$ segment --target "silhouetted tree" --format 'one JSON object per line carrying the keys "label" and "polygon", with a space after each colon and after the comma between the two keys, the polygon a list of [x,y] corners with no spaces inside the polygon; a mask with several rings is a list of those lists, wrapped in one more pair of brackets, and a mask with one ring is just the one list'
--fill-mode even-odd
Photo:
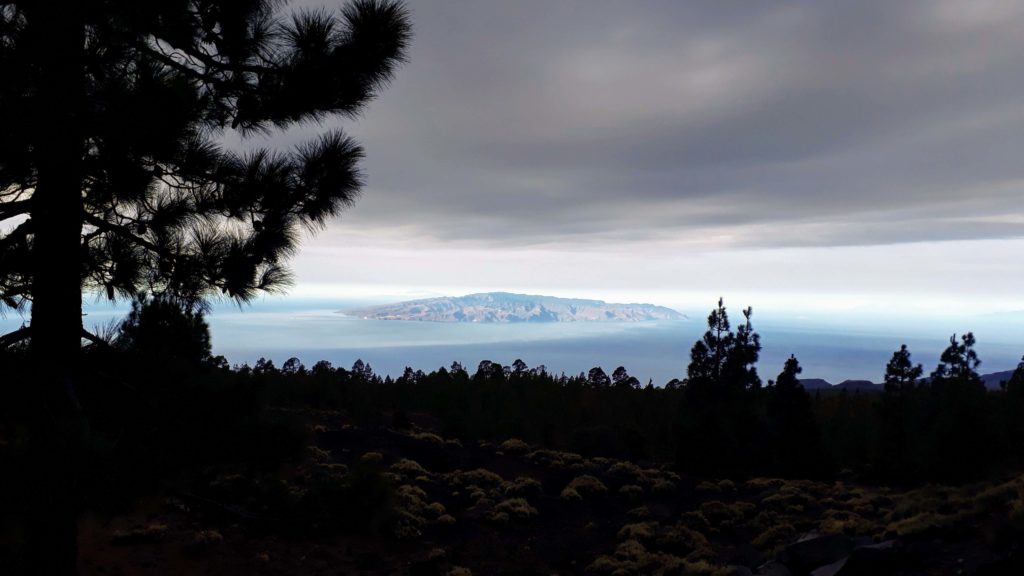
{"label": "silhouetted tree", "polygon": [[310,372],[315,377],[321,377],[331,375],[334,371],[331,361],[321,360],[314,364]]}
{"label": "silhouetted tree", "polygon": [[1001,388],[1010,394],[1020,395],[1024,395],[1024,357],[1022,357],[1021,361],[1011,375],[1010,379],[1004,382],[1001,382]]}
{"label": "silhouetted tree", "polygon": [[723,369],[735,343],[735,336],[730,330],[730,326],[726,310],[721,297],[717,307],[711,311],[707,319],[708,329],[701,340],[695,343],[691,351],[691,361],[687,369],[690,385],[701,385],[708,382],[719,382]]}
{"label": "silhouetted tree", "polygon": [[761,348],[759,335],[753,331],[751,323],[752,308],[743,310],[745,321],[733,334],[723,299],[719,298],[717,307],[709,315],[707,321],[708,328],[702,338],[693,345],[678,426],[679,437],[677,461],[682,462],[693,471],[720,474],[731,474],[736,472],[739,466],[753,456],[758,422],[754,415],[755,398],[746,392],[761,387],[755,366]]}
{"label": "silhouetted tree", "polygon": [[517,376],[523,375],[527,371],[528,367],[524,361],[520,359],[516,359],[512,365],[512,372]]}
{"label": "silhouetted tree", "polygon": [[624,366],[620,366],[614,370],[611,378],[613,385],[617,388],[631,388],[636,389],[640,387],[640,383],[638,379],[629,375],[627,370]]}
{"label": "silhouetted tree", "polygon": [[193,368],[211,360],[211,344],[208,326],[200,312],[189,308],[183,308],[180,303],[165,297],[158,297],[147,300],[139,299],[133,301],[131,311],[119,326],[114,346],[126,352],[148,371],[158,373],[189,367]]}
{"label": "silhouetted tree", "polygon": [[306,368],[297,357],[291,357],[285,361],[285,362],[282,366],[281,371],[286,374],[306,374]]}
{"label": "silhouetted tree", "polygon": [[897,392],[913,389],[923,372],[922,364],[912,365],[911,355],[904,343],[899,350],[895,352],[886,367],[886,371],[884,375],[884,385],[886,392]]}
{"label": "silhouetted tree", "polygon": [[361,359],[357,359],[353,364],[351,371],[353,377],[369,382],[373,381],[375,377],[374,371],[369,363],[364,363]]}
{"label": "silhouetted tree", "polygon": [[983,384],[976,370],[981,363],[974,348],[976,342],[972,331],[961,336],[961,343],[957,342],[956,335],[950,336],[950,345],[945,349],[940,358],[940,362],[931,375],[930,384],[933,388],[949,386],[983,388]]}
{"label": "silhouetted tree", "polygon": [[1002,411],[1003,431],[1007,440],[1003,444],[1006,448],[1007,456],[1011,459],[1011,463],[1019,467],[1024,463],[1024,413],[1024,356],[1009,379],[999,383],[1006,400],[1000,404]]}
{"label": "silhouetted tree", "polygon": [[609,387],[611,383],[611,380],[601,367],[595,367],[590,369],[586,379],[589,386],[593,388],[601,389]]}
{"label": "silhouetted tree", "polygon": [[723,377],[726,384],[733,387],[756,389],[761,387],[761,380],[757,373],[756,366],[761,348],[760,335],[753,331],[751,320],[752,314],[752,307],[748,307],[742,311],[745,321],[737,328],[731,349],[728,351],[723,369]]}
{"label": "silhouetted tree", "polygon": [[[35,434],[42,443],[48,433],[66,436],[81,416],[73,390],[82,334],[82,291],[101,291],[111,298],[133,298],[142,291],[196,301],[216,292],[241,301],[288,283],[285,259],[293,253],[301,230],[317,228],[354,200],[360,188],[361,147],[337,129],[287,151],[256,148],[244,154],[224,149],[218,143],[227,128],[245,135],[336,115],[353,116],[390,80],[409,40],[409,24],[402,4],[385,0],[356,0],[338,12],[283,10],[280,2],[265,0],[166,2],[57,2],[6,2],[0,9],[0,221],[14,220],[16,227],[0,239],[0,305],[19,307],[31,302],[30,336],[39,392],[53,431]],[[64,519],[59,534],[50,534],[46,549],[33,552],[53,572],[73,572],[73,521]],[[72,507],[59,493],[70,493],[70,470],[52,470],[46,507]],[[49,461],[74,461],[53,454],[78,442],[55,438],[46,448]]]}
{"label": "silhouetted tree", "polygon": [[253,368],[253,373],[259,375],[274,375],[279,373],[279,371],[272,360],[261,356],[256,362]]}
{"label": "silhouetted tree", "polygon": [[974,348],[976,342],[972,332],[962,335],[958,343],[955,333],[950,339],[950,345],[941,353],[940,362],[932,373],[929,383],[930,393],[930,426],[928,430],[932,453],[930,455],[931,469],[929,473],[931,477],[956,481],[972,475],[987,460],[986,451],[993,447],[986,440],[990,423],[984,416],[986,393],[984,385],[976,370],[981,363]]}
{"label": "silhouetted tree", "polygon": [[922,365],[913,365],[910,353],[906,345],[901,345],[900,349],[894,352],[886,367],[884,378],[884,395],[881,407],[881,424],[879,473],[887,477],[905,480],[920,474],[924,452],[913,444],[921,426],[925,423],[921,407],[922,394],[917,394],[918,380],[923,372]]}
{"label": "silhouetted tree", "polygon": [[772,436],[772,448],[773,462],[777,473],[785,475],[812,476],[820,473],[823,468],[820,440],[820,432],[811,407],[811,399],[800,383],[798,377],[802,370],[796,357],[792,355],[785,363],[783,370],[768,390],[769,397],[767,406],[769,429]]}

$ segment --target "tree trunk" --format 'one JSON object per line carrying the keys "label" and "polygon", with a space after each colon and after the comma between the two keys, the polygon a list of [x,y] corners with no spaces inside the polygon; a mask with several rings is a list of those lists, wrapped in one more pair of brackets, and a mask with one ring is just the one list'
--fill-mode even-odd
{"label": "tree trunk", "polygon": [[38,60],[38,90],[34,117],[39,123],[34,147],[37,182],[31,213],[35,231],[32,248],[34,266],[32,292],[30,362],[34,372],[30,458],[32,486],[32,516],[29,520],[27,557],[30,572],[41,574],[76,574],[78,505],[76,488],[81,447],[84,437],[84,421],[74,390],[80,361],[82,318],[81,293],[82,266],[81,239],[83,216],[82,185],[82,121],[84,85],[84,29],[81,1],[65,0],[57,2],[32,2],[27,5],[28,26]]}

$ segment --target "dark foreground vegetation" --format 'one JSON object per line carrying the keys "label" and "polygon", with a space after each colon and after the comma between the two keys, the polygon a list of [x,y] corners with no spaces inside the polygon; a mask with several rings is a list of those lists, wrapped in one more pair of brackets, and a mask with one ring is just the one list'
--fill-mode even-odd
{"label": "dark foreground vegetation", "polygon": [[[544,368],[482,362],[472,374],[459,366],[382,378],[361,361],[347,370],[322,362],[306,368],[298,360],[233,367],[211,353],[207,327],[200,314],[187,312],[168,300],[137,305],[124,323],[84,351],[86,367],[77,390],[90,427],[81,453],[77,499],[81,506],[80,567],[85,573],[650,574],[803,574],[835,562],[833,573],[1011,573],[1020,567],[1024,528],[1023,425],[1024,367],[1000,391],[986,392],[977,377],[973,337],[955,338],[927,381],[904,348],[893,355],[882,394],[804,392],[797,379],[799,363],[792,357],[776,377],[762,384],[755,368],[760,344],[746,310],[744,323],[733,332],[721,304],[710,316],[708,333],[692,349],[687,379],[644,387],[623,368],[571,376],[549,374]],[[27,572],[24,553],[27,481],[28,428],[20,408],[28,400],[23,347],[4,351],[0,433],[0,565]]]}

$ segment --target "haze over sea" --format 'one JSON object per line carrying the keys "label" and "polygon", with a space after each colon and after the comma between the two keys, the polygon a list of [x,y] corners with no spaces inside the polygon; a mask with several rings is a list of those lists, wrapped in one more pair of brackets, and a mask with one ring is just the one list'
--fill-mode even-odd
{"label": "haze over sea", "polygon": [[[684,376],[691,346],[704,333],[706,316],[714,301],[704,309],[671,306],[690,317],[685,321],[506,324],[486,324],[369,320],[343,315],[340,310],[395,300],[391,299],[333,299],[268,296],[242,308],[227,302],[215,303],[207,317],[211,329],[214,353],[224,355],[231,364],[253,363],[262,356],[279,366],[293,355],[309,366],[322,359],[347,368],[358,358],[370,363],[378,374],[399,376],[406,365],[429,372],[457,360],[472,372],[484,358],[506,365],[521,357],[529,366],[545,365],[550,372],[574,375],[600,365],[609,374],[620,364],[645,383],[651,378],[656,386]],[[1019,329],[1022,314],[966,314],[898,316],[853,310],[786,314],[755,306],[754,327],[761,334],[763,348],[758,370],[763,380],[775,377],[790,354],[795,354],[804,368],[803,378],[823,378],[834,384],[846,379],[880,380],[892,352],[905,342],[927,372],[934,367],[951,334],[972,330],[977,338],[982,374],[1013,369],[1024,352],[1024,336]],[[91,329],[119,319],[128,311],[124,304],[113,306],[101,302],[87,301],[85,325]],[[16,313],[0,319],[0,330],[15,329],[23,321]],[[742,319],[740,308],[748,303],[727,303],[733,324]]]}

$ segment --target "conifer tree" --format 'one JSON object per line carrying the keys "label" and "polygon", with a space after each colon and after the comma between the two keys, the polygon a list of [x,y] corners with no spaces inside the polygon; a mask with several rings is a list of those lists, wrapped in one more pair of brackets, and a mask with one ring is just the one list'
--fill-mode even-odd
{"label": "conifer tree", "polygon": [[698,386],[711,382],[716,383],[720,380],[724,366],[735,343],[735,335],[731,332],[728,316],[722,298],[720,298],[717,307],[710,312],[707,321],[708,328],[701,340],[695,343],[691,351],[691,361],[687,370],[690,383]]}
{"label": "conifer tree", "polygon": [[760,337],[751,326],[752,308],[743,309],[745,322],[733,333],[722,298],[708,316],[708,328],[702,338],[693,345],[678,423],[679,461],[688,463],[692,470],[710,473],[729,473],[750,456],[756,431],[753,407],[756,399],[748,392],[761,387],[755,366],[761,349]]}
{"label": "conifer tree", "polygon": [[354,117],[389,81],[402,59],[411,33],[407,13],[399,1],[356,0],[335,11],[286,10],[285,2],[270,0],[198,0],[166,2],[52,0],[0,2],[0,221],[8,231],[0,236],[0,307],[30,309],[30,323],[15,333],[0,337],[0,346],[28,339],[38,414],[32,434],[40,507],[34,532],[49,530],[29,551],[43,573],[74,572],[74,471],[68,469],[85,428],[75,390],[83,337],[82,312],[83,294],[99,292],[110,299],[133,299],[143,292],[197,305],[216,293],[241,302],[288,284],[287,258],[295,252],[301,231],[318,229],[357,198],[362,180],[358,167],[363,150],[339,129],[324,131],[290,150],[255,146],[243,153],[221,145],[228,130],[246,136],[335,117]]}
{"label": "conifer tree", "polygon": [[723,377],[727,385],[741,389],[756,389],[761,387],[761,381],[755,366],[758,361],[761,348],[760,335],[753,331],[751,320],[752,314],[752,307],[748,307],[742,311],[745,321],[737,329],[733,339],[733,345],[727,354],[725,364],[723,368]]}
{"label": "conifer tree", "polygon": [[792,355],[785,362],[783,370],[768,390],[768,417],[772,443],[771,450],[776,473],[788,476],[803,476],[812,475],[822,470],[822,461],[820,443],[820,433],[812,411],[810,398],[799,381],[798,377],[802,370],[796,357]]}
{"label": "conifer tree", "polygon": [[[244,136],[337,116],[354,117],[387,84],[404,55],[410,28],[403,5],[389,0],[356,0],[335,12],[300,10],[290,14],[272,0],[195,0],[188,2],[59,2],[6,2],[0,5],[0,78],[0,221],[14,221],[14,227],[0,239],[0,306],[32,309],[27,328],[3,341],[30,337],[35,357],[61,358],[61,362],[39,362],[47,381],[72,381],[82,335],[82,294],[99,292],[111,299],[132,299],[142,292],[197,304],[217,293],[241,302],[288,285],[287,258],[295,252],[301,230],[319,228],[357,198],[362,180],[358,167],[363,149],[339,129],[322,132],[290,150],[256,147],[242,153],[220,144],[229,129]],[[73,403],[73,398],[50,398],[51,402]]]}
{"label": "conifer tree", "polygon": [[887,476],[904,479],[912,477],[919,473],[922,450],[915,449],[910,442],[920,434],[923,416],[920,410],[920,403],[925,399],[918,393],[918,380],[924,371],[921,364],[913,365],[911,355],[906,345],[901,345],[900,349],[894,352],[886,367],[884,378],[884,395],[880,409],[881,417],[881,432],[878,450],[880,457],[879,471]]}
{"label": "conifer tree", "polygon": [[1013,372],[1009,380],[1001,383],[1001,388],[1011,394],[1024,396],[1024,356],[1022,358]]}
{"label": "conifer tree", "polygon": [[974,348],[975,340],[973,333],[967,332],[957,341],[956,335],[951,336],[949,345],[941,355],[940,362],[930,376],[931,421],[929,431],[932,453],[929,459],[931,465],[930,476],[947,480],[956,481],[975,473],[986,459],[986,453],[994,447],[986,439],[990,422],[982,416],[985,409],[986,395],[984,384],[976,371],[980,361]]}
{"label": "conifer tree", "polygon": [[940,362],[931,374],[931,383],[932,388],[950,386],[983,389],[983,384],[980,377],[976,371],[981,362],[974,348],[976,342],[972,331],[961,336],[961,340],[958,344],[955,334],[950,337],[950,344],[943,352],[940,358]]}
{"label": "conifer tree", "polygon": [[913,389],[923,372],[922,364],[912,365],[911,355],[904,343],[899,350],[894,353],[887,365],[884,377],[885,392],[899,392]]}

